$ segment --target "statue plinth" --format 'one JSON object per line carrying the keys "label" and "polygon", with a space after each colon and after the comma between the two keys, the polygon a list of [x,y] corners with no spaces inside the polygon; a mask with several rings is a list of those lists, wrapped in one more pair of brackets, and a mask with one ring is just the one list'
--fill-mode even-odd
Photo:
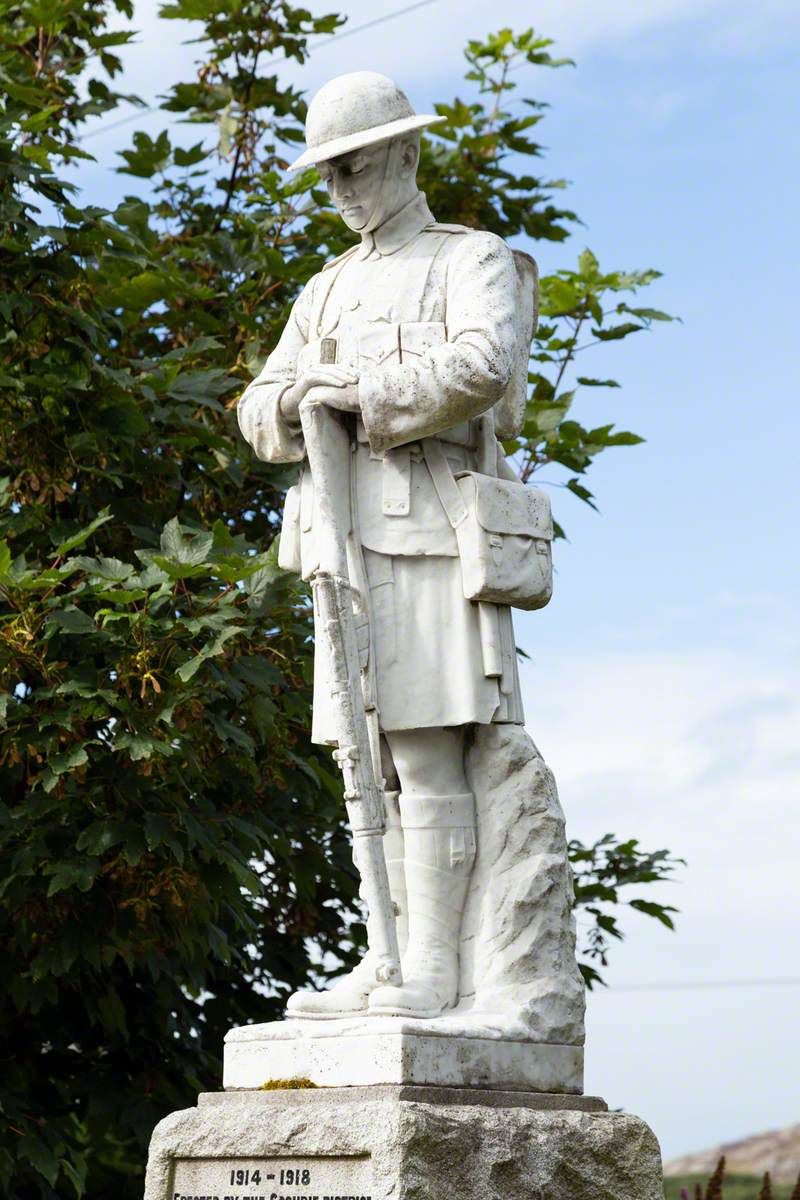
{"label": "statue plinth", "polygon": [[504,1036],[499,1028],[461,1020],[456,1015],[429,1021],[396,1017],[374,1017],[356,1020],[294,1020],[232,1029],[225,1040],[223,1085],[227,1089],[256,1089],[275,1080],[309,1080],[319,1087],[366,1087],[377,1085],[422,1085],[570,1094],[581,1094],[583,1085],[583,1050],[582,1046],[540,1043]]}

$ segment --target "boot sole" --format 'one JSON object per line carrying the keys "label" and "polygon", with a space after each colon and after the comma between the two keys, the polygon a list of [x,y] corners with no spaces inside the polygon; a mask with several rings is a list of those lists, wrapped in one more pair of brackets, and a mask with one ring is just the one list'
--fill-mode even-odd
{"label": "boot sole", "polygon": [[368,1010],[365,1003],[364,1007],[356,1009],[344,1009],[326,1013],[289,1010],[285,1010],[284,1019],[323,1020],[332,1020],[367,1015]]}
{"label": "boot sole", "polygon": [[414,1010],[397,1006],[370,1006],[367,1011],[368,1015],[408,1017],[419,1019],[434,1019],[442,1016],[448,1009],[441,1007],[429,1010]]}

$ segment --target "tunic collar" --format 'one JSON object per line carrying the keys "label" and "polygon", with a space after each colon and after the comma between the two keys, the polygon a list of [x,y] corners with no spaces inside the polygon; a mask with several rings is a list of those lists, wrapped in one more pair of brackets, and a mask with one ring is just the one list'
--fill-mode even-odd
{"label": "tunic collar", "polygon": [[370,234],[362,235],[362,251],[370,252],[374,246],[380,255],[391,255],[404,247],[426,227],[435,222],[429,208],[424,193],[419,192],[410,202]]}

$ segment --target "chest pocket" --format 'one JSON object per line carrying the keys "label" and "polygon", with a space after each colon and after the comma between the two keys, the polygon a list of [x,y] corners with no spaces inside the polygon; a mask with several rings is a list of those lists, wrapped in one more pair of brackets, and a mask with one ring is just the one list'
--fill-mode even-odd
{"label": "chest pocket", "polygon": [[358,347],[359,361],[369,366],[381,366],[386,363],[399,361],[400,353],[399,332],[400,328],[398,324],[385,321],[376,321],[363,324],[358,331]]}
{"label": "chest pocket", "polygon": [[446,343],[446,325],[441,322],[404,322],[399,325],[399,339],[401,360],[413,357],[421,357],[429,350],[442,345]]}
{"label": "chest pocket", "polygon": [[337,361],[338,342],[336,338],[327,337],[310,340],[299,352],[296,362],[296,375],[300,376],[314,366],[331,364]]}

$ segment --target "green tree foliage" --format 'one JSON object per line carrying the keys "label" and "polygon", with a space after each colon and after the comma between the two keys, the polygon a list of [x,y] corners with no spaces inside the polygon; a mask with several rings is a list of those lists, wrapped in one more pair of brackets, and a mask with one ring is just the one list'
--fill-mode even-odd
{"label": "green tree foliage", "polygon": [[625,905],[658,921],[670,930],[674,928],[672,914],[677,911],[675,907],[641,897],[629,898],[620,894],[625,888],[670,881],[675,868],[684,861],[674,858],[668,850],[643,851],[635,838],[621,841],[611,834],[606,834],[589,846],[575,839],[569,843],[569,854],[574,873],[576,906],[592,919],[584,936],[582,972],[588,986],[603,982],[597,966],[607,967],[610,939],[623,940],[624,934],[619,921],[619,907]]}
{"label": "green tree foliage", "polygon": [[[162,108],[199,127],[199,140],[187,148],[138,131],[120,159],[132,191],[112,213],[86,203],[66,180],[70,164],[87,156],[78,139],[83,122],[118,105],[116,50],[132,36],[107,28],[115,12],[131,17],[129,0],[2,0],[0,147],[0,497],[0,961],[7,984],[0,1014],[1,1101],[0,1188],[18,1197],[139,1196],[147,1138],[156,1119],[218,1082],[222,1036],[230,1024],[275,1018],[293,988],[322,980],[351,959],[364,939],[337,775],[308,738],[312,628],[306,590],[277,568],[274,552],[282,499],[294,469],[256,463],[236,433],[234,399],[274,343],[299,288],[347,239],[314,172],[286,181],[287,150],[302,140],[303,98],[273,73],[282,56],[303,60],[309,35],[335,31],[337,16],[315,17],[281,0],[176,0],[161,15],[205,22],[204,59],[196,79],[173,87]],[[555,66],[544,39],[507,33],[468,47],[469,77],[479,99],[439,106],[448,121],[425,147],[423,182],[440,217],[561,242],[573,217],[551,198],[562,184],[521,173],[540,152],[529,136],[543,112],[533,101],[521,118],[505,111],[510,63]],[[511,451],[526,477],[549,462],[565,468],[572,491],[598,451],[638,440],[607,425],[588,431],[567,416],[574,391],[563,390],[585,327],[596,340],[619,340],[657,317],[649,310],[602,310],[603,297],[642,287],[655,273],[604,274],[587,252],[576,268],[544,281],[546,323],[538,342],[526,430]],[[589,849],[573,845],[581,901],[602,929],[600,902],[616,903],[615,886],[661,877],[669,857],[611,841]]]}

